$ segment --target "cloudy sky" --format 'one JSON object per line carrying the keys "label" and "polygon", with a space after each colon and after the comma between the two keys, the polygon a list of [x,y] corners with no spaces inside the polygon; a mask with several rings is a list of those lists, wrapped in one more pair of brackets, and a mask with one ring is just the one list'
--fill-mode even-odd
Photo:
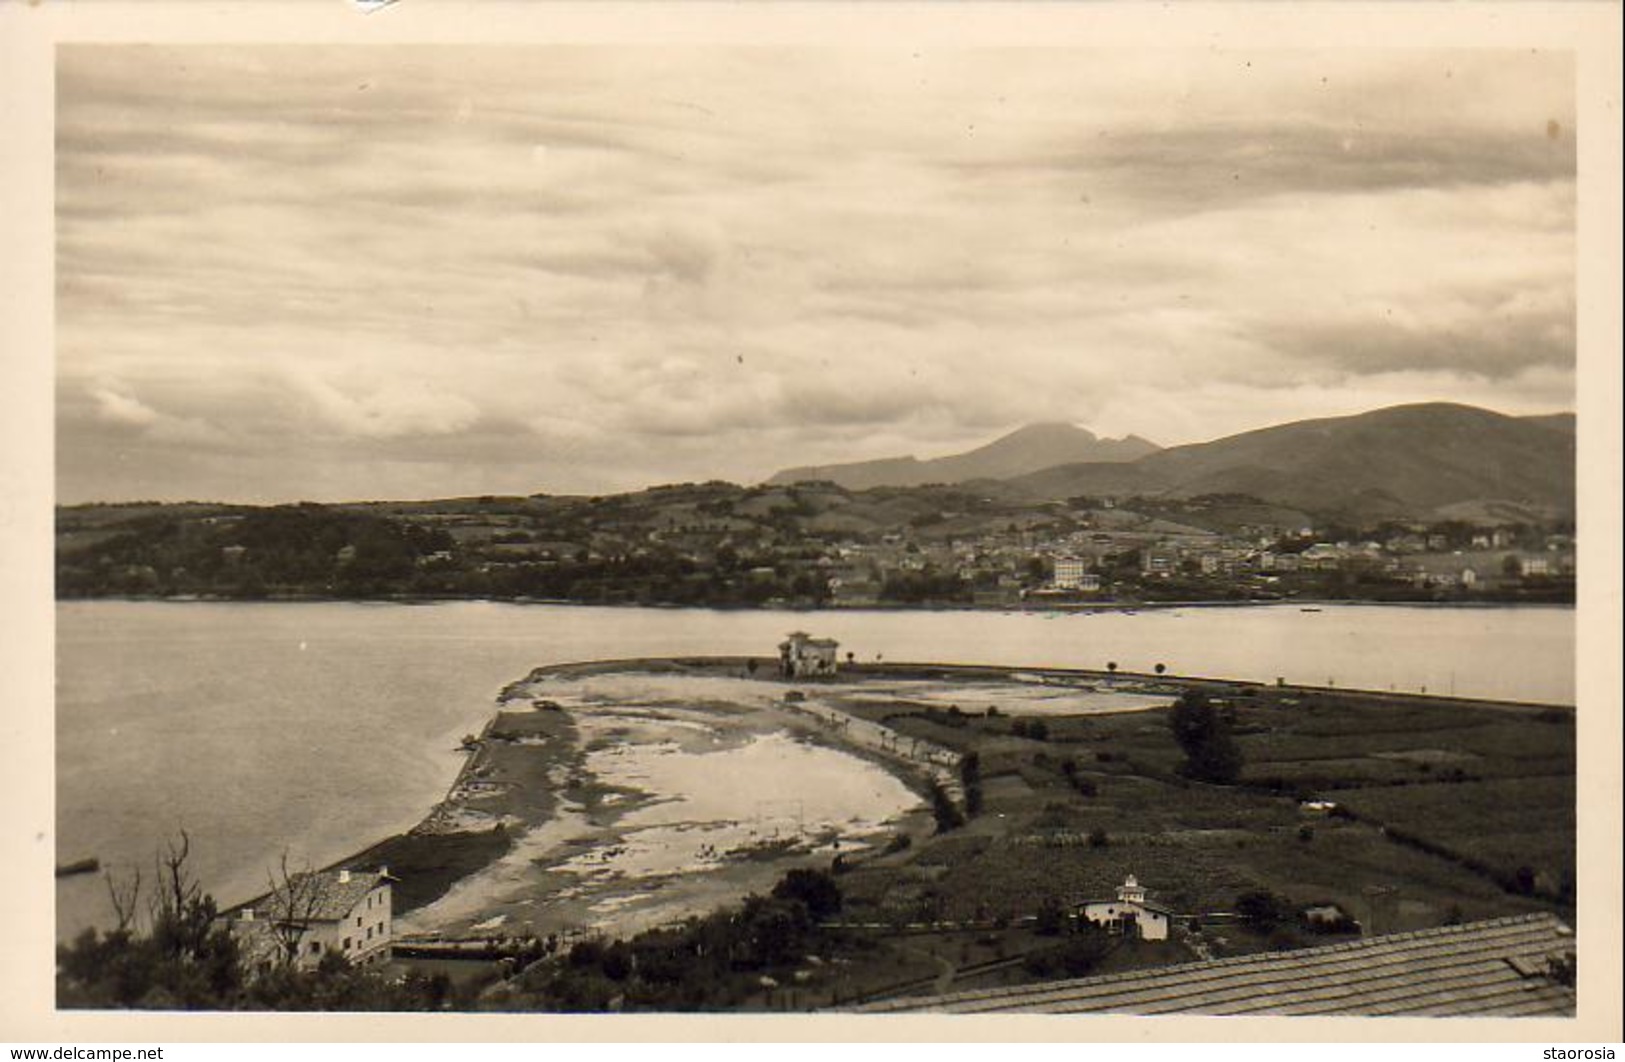
{"label": "cloudy sky", "polygon": [[58,492],[63,502],[144,498],[273,501],[615,490],[712,476],[751,483],[787,465],[966,449],[1031,420],[1060,420],[1175,445],[1304,417],[1446,398],[1520,414],[1574,407],[1575,163],[1573,66],[1569,56],[1526,51],[1286,52],[693,48],[162,47],[72,45],[60,49],[57,92]]}

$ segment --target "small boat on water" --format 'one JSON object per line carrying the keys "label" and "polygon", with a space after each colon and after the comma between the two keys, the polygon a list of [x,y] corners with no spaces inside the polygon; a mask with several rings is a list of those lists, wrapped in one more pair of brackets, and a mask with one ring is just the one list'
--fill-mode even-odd
{"label": "small boat on water", "polygon": [[1317,607],[1304,607],[1300,608],[1300,612],[1311,613],[1318,613],[1322,611],[1322,609]]}
{"label": "small boat on water", "polygon": [[99,861],[95,856],[63,864],[58,864],[55,869],[55,876],[59,878],[95,872],[99,869]]}

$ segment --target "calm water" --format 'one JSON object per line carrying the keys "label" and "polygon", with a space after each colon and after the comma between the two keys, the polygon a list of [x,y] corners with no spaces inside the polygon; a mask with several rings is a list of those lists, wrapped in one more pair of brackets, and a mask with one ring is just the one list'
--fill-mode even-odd
{"label": "calm water", "polygon": [[[1333,606],[1308,614],[1295,607],[1204,608],[1089,614],[962,612],[797,613],[519,606],[472,602],[427,605],[72,602],[57,607],[57,860],[96,855],[108,866],[150,861],[156,844],[182,827],[193,837],[194,865],[209,890],[228,903],[258,892],[284,848],[296,863],[321,864],[416,822],[442,795],[461,762],[456,739],[482,725],[500,688],[538,664],[639,655],[706,654],[771,656],[786,630],[805,628],[840,639],[858,658],[1092,667],[1115,661],[1125,670],[1149,670],[1159,661],[1177,673],[1414,690],[1561,703],[1574,699],[1574,612],[1565,608],[1481,609]],[[101,883],[89,875],[58,882],[58,932],[65,935],[106,916]]]}

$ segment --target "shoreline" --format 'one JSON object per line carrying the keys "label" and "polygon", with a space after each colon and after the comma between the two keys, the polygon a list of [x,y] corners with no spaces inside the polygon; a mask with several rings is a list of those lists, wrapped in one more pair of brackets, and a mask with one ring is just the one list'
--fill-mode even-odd
{"label": "shoreline", "polygon": [[[541,665],[505,686],[444,797],[411,829],[375,842],[322,868],[326,870],[386,866],[403,879],[397,890],[397,918],[433,904],[462,883],[511,855],[523,834],[556,820],[567,802],[589,814],[602,809],[606,786],[583,779],[579,772],[585,750],[568,712],[538,698],[520,712],[506,707],[529,694],[531,685],[550,677],[577,678],[622,674],[655,674],[742,677],[752,659],[761,664],[763,657],[706,656],[614,658]],[[1017,674],[1044,684],[1134,687],[1127,691],[1174,696],[1189,688],[1217,695],[1249,697],[1267,692],[1290,697],[1328,697],[1394,705],[1446,705],[1503,710],[1522,714],[1575,713],[1575,706],[1349,688],[1272,684],[1210,677],[1047,667],[922,662],[853,663],[831,678],[791,680],[770,673],[760,679],[806,693],[874,680],[954,680],[975,683],[1009,682]],[[918,794],[927,773],[919,764],[885,755],[804,718],[802,726],[786,727],[803,740],[811,740],[879,767]],[[489,779],[497,789],[480,787]]]}

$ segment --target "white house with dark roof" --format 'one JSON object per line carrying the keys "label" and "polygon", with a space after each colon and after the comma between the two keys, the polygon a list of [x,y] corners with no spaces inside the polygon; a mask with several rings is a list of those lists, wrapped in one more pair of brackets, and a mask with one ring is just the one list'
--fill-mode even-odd
{"label": "white house with dark roof", "polygon": [[1078,906],[1079,916],[1111,932],[1134,936],[1147,940],[1167,940],[1175,914],[1169,908],[1147,899],[1145,889],[1131,873],[1118,888],[1116,898],[1089,900]]}
{"label": "white house with dark roof", "polygon": [[234,911],[229,926],[251,961],[263,966],[277,961],[291,946],[294,964],[301,969],[314,969],[327,955],[336,955],[355,966],[388,960],[393,929],[392,886],[395,880],[384,866],[373,872],[345,869],[297,873],[273,891]]}

